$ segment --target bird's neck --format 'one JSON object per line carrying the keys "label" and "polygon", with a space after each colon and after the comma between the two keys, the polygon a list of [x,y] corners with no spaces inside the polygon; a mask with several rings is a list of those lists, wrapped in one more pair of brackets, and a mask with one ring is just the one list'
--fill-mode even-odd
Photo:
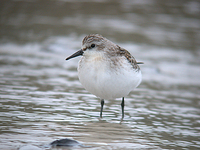
{"label": "bird's neck", "polygon": [[95,61],[93,62],[105,61],[105,56],[103,52],[93,51],[89,52],[86,52],[84,53],[85,61]]}

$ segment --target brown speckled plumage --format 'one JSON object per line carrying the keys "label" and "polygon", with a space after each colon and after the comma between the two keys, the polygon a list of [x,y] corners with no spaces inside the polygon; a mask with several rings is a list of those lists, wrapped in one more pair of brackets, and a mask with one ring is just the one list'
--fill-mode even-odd
{"label": "brown speckled plumage", "polygon": [[130,62],[134,69],[140,70],[138,69],[140,69],[138,65],[136,60],[135,59],[126,49],[122,48],[121,47],[117,45],[119,50],[117,53],[118,54],[122,56],[122,57],[126,57],[129,62]]}
{"label": "brown speckled plumage", "polygon": [[95,41],[99,42],[104,40],[105,38],[102,36],[98,34],[91,34],[89,35],[88,35],[83,39],[82,44],[83,45],[86,43],[91,43]]}
{"label": "brown speckled plumage", "polygon": [[[87,36],[83,39],[82,44],[85,45],[86,43],[90,45],[83,50],[85,50],[90,47],[91,44],[95,42],[95,43],[98,42],[101,44],[97,44],[98,48],[98,50],[101,50],[105,48],[105,45],[109,46],[109,48],[107,52],[110,56],[111,57],[116,57],[116,55],[121,57],[125,57],[128,61],[129,62],[130,62],[134,69],[139,70],[140,70],[140,66],[139,68],[138,64],[142,64],[140,63],[142,62],[138,63],[137,62],[133,56],[125,49],[120,47],[120,46],[117,45],[105,38],[101,35],[97,34],[91,34]],[[114,61],[117,61],[113,59],[111,59]],[[112,62],[115,63],[116,65],[116,62]],[[115,51],[115,53],[112,52]]]}

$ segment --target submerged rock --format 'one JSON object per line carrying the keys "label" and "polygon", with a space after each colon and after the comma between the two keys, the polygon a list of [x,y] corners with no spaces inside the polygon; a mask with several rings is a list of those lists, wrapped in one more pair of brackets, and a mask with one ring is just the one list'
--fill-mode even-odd
{"label": "submerged rock", "polygon": [[66,138],[64,139],[56,140],[50,143],[51,146],[54,147],[62,147],[60,146],[67,147],[74,147],[78,146],[83,147],[89,147],[84,145],[83,145],[80,143],[78,141]]}

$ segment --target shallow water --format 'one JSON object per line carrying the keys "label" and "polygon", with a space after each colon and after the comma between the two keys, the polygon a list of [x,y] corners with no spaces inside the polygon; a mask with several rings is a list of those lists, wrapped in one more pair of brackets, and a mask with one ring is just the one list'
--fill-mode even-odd
{"label": "shallow water", "polygon": [[[200,3],[196,1],[173,2],[147,1],[134,1],[122,0],[117,2],[113,1],[95,1],[78,2],[57,0],[52,2],[26,1],[2,1],[0,5],[1,22],[0,33],[0,135],[0,149],[16,149],[31,148],[45,149],[45,145],[57,139],[70,138],[92,147],[87,149],[200,149],[200,82],[199,78],[200,72],[200,25]],[[77,76],[77,63],[80,58],[76,58],[66,62],[65,58],[80,48],[82,38],[89,33],[99,33],[121,46],[129,50],[136,59],[145,63],[141,68],[143,75],[143,80],[140,86],[125,98],[125,120],[120,124],[121,115],[120,100],[106,100],[102,120],[99,120],[100,100],[82,88]]]}

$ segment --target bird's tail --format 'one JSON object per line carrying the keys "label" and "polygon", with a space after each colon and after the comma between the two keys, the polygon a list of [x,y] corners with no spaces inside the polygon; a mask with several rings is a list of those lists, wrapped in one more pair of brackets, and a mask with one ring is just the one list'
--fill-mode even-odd
{"label": "bird's tail", "polygon": [[145,64],[142,62],[137,62],[137,64]]}

